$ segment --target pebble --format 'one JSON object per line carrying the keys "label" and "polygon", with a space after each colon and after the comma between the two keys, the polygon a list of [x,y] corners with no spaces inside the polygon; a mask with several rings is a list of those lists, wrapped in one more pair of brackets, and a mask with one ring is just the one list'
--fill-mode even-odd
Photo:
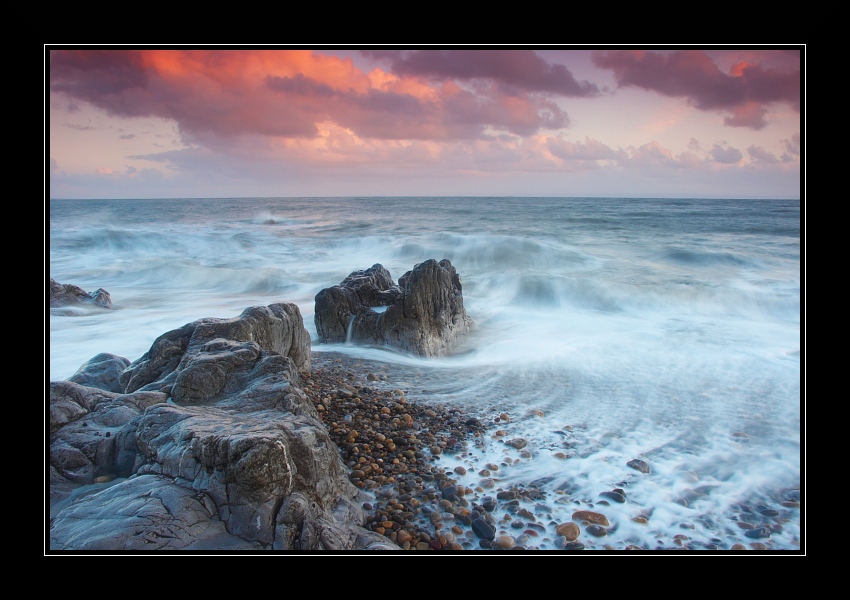
{"label": "pebble", "polygon": [[517,544],[516,540],[512,536],[508,535],[498,535],[493,541],[492,546],[504,549],[508,549],[512,548]]}
{"label": "pebble", "polygon": [[751,538],[758,539],[769,538],[771,535],[771,529],[767,527],[758,527],[745,531],[745,536]]}
{"label": "pebble", "polygon": [[618,489],[610,491],[605,491],[599,494],[600,496],[611,499],[619,503],[624,503],[626,499],[624,494],[621,489]]}
{"label": "pebble", "polygon": [[495,539],[495,528],[483,518],[479,517],[472,521],[472,530],[480,539],[490,541]]}
{"label": "pebble", "polygon": [[580,536],[580,528],[574,521],[556,525],[555,530],[557,534],[564,537],[568,541],[574,541]]}
{"label": "pebble", "polygon": [[590,524],[586,529],[587,533],[596,537],[603,537],[607,535],[608,531],[604,526],[596,524]]}
{"label": "pebble", "polygon": [[575,521],[586,521],[592,524],[602,525],[606,527],[609,526],[609,521],[605,515],[597,512],[585,510],[582,510],[573,512],[572,519]]}
{"label": "pebble", "polygon": [[645,461],[638,459],[633,459],[627,462],[627,466],[643,473],[649,473],[650,469],[649,465]]}

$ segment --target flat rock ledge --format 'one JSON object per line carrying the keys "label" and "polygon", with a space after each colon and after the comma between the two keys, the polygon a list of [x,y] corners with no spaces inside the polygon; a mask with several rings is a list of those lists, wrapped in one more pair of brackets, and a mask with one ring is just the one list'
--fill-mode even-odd
{"label": "flat rock ledge", "polygon": [[396,550],[400,547],[379,533],[364,528],[363,492],[349,481],[348,470],[300,381],[310,373],[310,340],[297,305],[282,303],[247,309],[235,319],[201,319],[160,336],[145,355],[131,363],[120,357],[102,353],[86,363],[73,377],[49,385],[49,453],[48,476],[50,492],[49,551]]}
{"label": "flat rock ledge", "polygon": [[443,356],[450,353],[458,340],[469,331],[473,323],[464,308],[461,279],[451,261],[430,259],[416,265],[399,278],[398,284],[394,283],[388,270],[378,263],[368,269],[353,272],[339,284],[322,290],[315,297],[315,323],[319,341],[325,343],[350,343],[391,347],[425,357]]}

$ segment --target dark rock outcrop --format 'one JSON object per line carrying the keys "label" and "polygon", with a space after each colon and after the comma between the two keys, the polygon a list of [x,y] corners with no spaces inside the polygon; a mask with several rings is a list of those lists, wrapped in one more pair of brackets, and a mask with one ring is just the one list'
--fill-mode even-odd
{"label": "dark rock outcrop", "polygon": [[[122,372],[119,381],[125,392],[170,388],[206,343],[219,338],[236,342],[253,342],[257,350],[250,350],[250,344],[245,346],[246,352],[267,351],[292,359],[297,371],[310,371],[310,337],[303,325],[303,320],[296,304],[280,303],[263,307],[252,307],[245,310],[239,317],[230,319],[210,318],[202,319],[166,333],[156,339],[148,352]],[[180,389],[185,390],[191,378],[210,378],[205,383],[208,387],[221,384],[220,375],[212,365],[204,366],[202,361],[193,365],[182,381]],[[202,393],[211,393],[209,388]]]}
{"label": "dark rock outcrop", "polygon": [[105,389],[114,387],[113,371],[123,359],[100,354],[74,375],[87,385],[68,381],[50,383],[50,526],[50,550],[114,551],[119,550],[395,550],[399,547],[366,527],[360,492],[350,481],[338,450],[300,385],[300,374],[310,370],[310,340],[297,306],[291,303],[249,308],[236,319],[202,319],[160,336],[143,357],[127,366],[118,378],[118,392]]}
{"label": "dark rock outcrop", "polygon": [[72,305],[83,304],[90,304],[104,308],[111,309],[112,305],[111,295],[105,290],[100,288],[94,292],[89,293],[78,286],[71,284],[61,284],[51,278],[49,281],[48,291],[49,295],[49,307],[55,308]]}
{"label": "dark rock outcrop", "polygon": [[338,343],[347,342],[369,345],[388,346],[426,357],[442,356],[450,353],[457,340],[469,331],[472,321],[464,309],[461,280],[455,269],[448,260],[438,261],[431,259],[419,264],[399,278],[397,286],[393,281],[389,272],[380,264],[373,265],[370,269],[353,272],[338,285],[321,290],[315,297],[315,323],[319,340],[324,343]]}

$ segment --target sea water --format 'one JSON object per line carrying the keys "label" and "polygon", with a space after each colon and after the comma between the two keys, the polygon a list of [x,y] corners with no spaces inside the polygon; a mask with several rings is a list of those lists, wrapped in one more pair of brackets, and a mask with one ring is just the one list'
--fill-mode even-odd
{"label": "sea water", "polygon": [[[529,510],[549,522],[566,522],[577,508],[605,513],[611,525],[603,539],[581,534],[586,548],[729,549],[733,544],[799,552],[803,545],[801,488],[803,484],[803,402],[801,367],[801,213],[799,200],[572,198],[351,198],[51,200],[46,240],[50,278],[91,291],[102,288],[111,294],[114,310],[86,307],[48,309],[47,380],[67,379],[87,360],[102,351],[137,360],[161,334],[203,317],[237,317],[246,307],[281,302],[297,303],[313,341],[313,352],[340,352],[388,375],[384,385],[405,390],[408,400],[457,407],[494,425],[467,453],[439,456],[445,469],[466,468],[461,484],[477,488],[485,463],[500,467],[490,474],[500,488],[538,488],[543,496]],[[429,258],[451,260],[462,280],[464,305],[475,326],[449,357],[422,359],[389,349],[317,342],[313,298],[322,289],[340,283],[349,273],[382,263],[395,279]],[[551,534],[534,540],[535,548],[556,549],[559,542]],[[626,502],[612,502],[599,494],[616,489],[625,491]],[[769,524],[771,536],[755,540],[745,532]],[[648,474],[627,465],[635,459],[650,465]],[[504,442],[518,438],[528,441],[522,450]]]}

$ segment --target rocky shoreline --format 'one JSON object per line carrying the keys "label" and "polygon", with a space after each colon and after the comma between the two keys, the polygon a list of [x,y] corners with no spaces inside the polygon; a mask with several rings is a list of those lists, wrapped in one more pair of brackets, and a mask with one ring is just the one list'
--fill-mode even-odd
{"label": "rocky shoreline", "polygon": [[[800,507],[800,488],[784,490],[770,502],[740,503],[725,523],[711,523],[718,536],[700,542],[689,537],[690,522],[679,523],[683,533],[639,545],[615,539],[619,524],[605,515],[605,507],[626,503],[625,482],[592,498],[575,496],[568,481],[550,488],[554,476],[507,485],[502,472],[535,457],[534,442],[510,435],[512,416],[489,404],[474,416],[444,404],[417,401],[403,381],[410,375],[402,368],[323,349],[315,352],[296,304],[282,303],[248,308],[235,319],[204,318],[163,334],[136,362],[106,353],[93,357],[67,380],[49,383],[49,545],[55,551],[302,551],[325,550],[366,551],[653,551],[776,550],[771,539]],[[637,507],[630,520],[642,525],[650,521],[653,509]],[[649,473],[651,466],[639,458],[626,464],[639,473]],[[483,459],[500,442],[510,452],[497,458]],[[369,319],[374,305],[368,302],[358,309]],[[50,280],[50,293],[69,289]],[[557,449],[553,457],[564,461],[572,456]],[[75,301],[90,302],[90,296],[74,295]],[[345,310],[341,323],[354,321]]]}

